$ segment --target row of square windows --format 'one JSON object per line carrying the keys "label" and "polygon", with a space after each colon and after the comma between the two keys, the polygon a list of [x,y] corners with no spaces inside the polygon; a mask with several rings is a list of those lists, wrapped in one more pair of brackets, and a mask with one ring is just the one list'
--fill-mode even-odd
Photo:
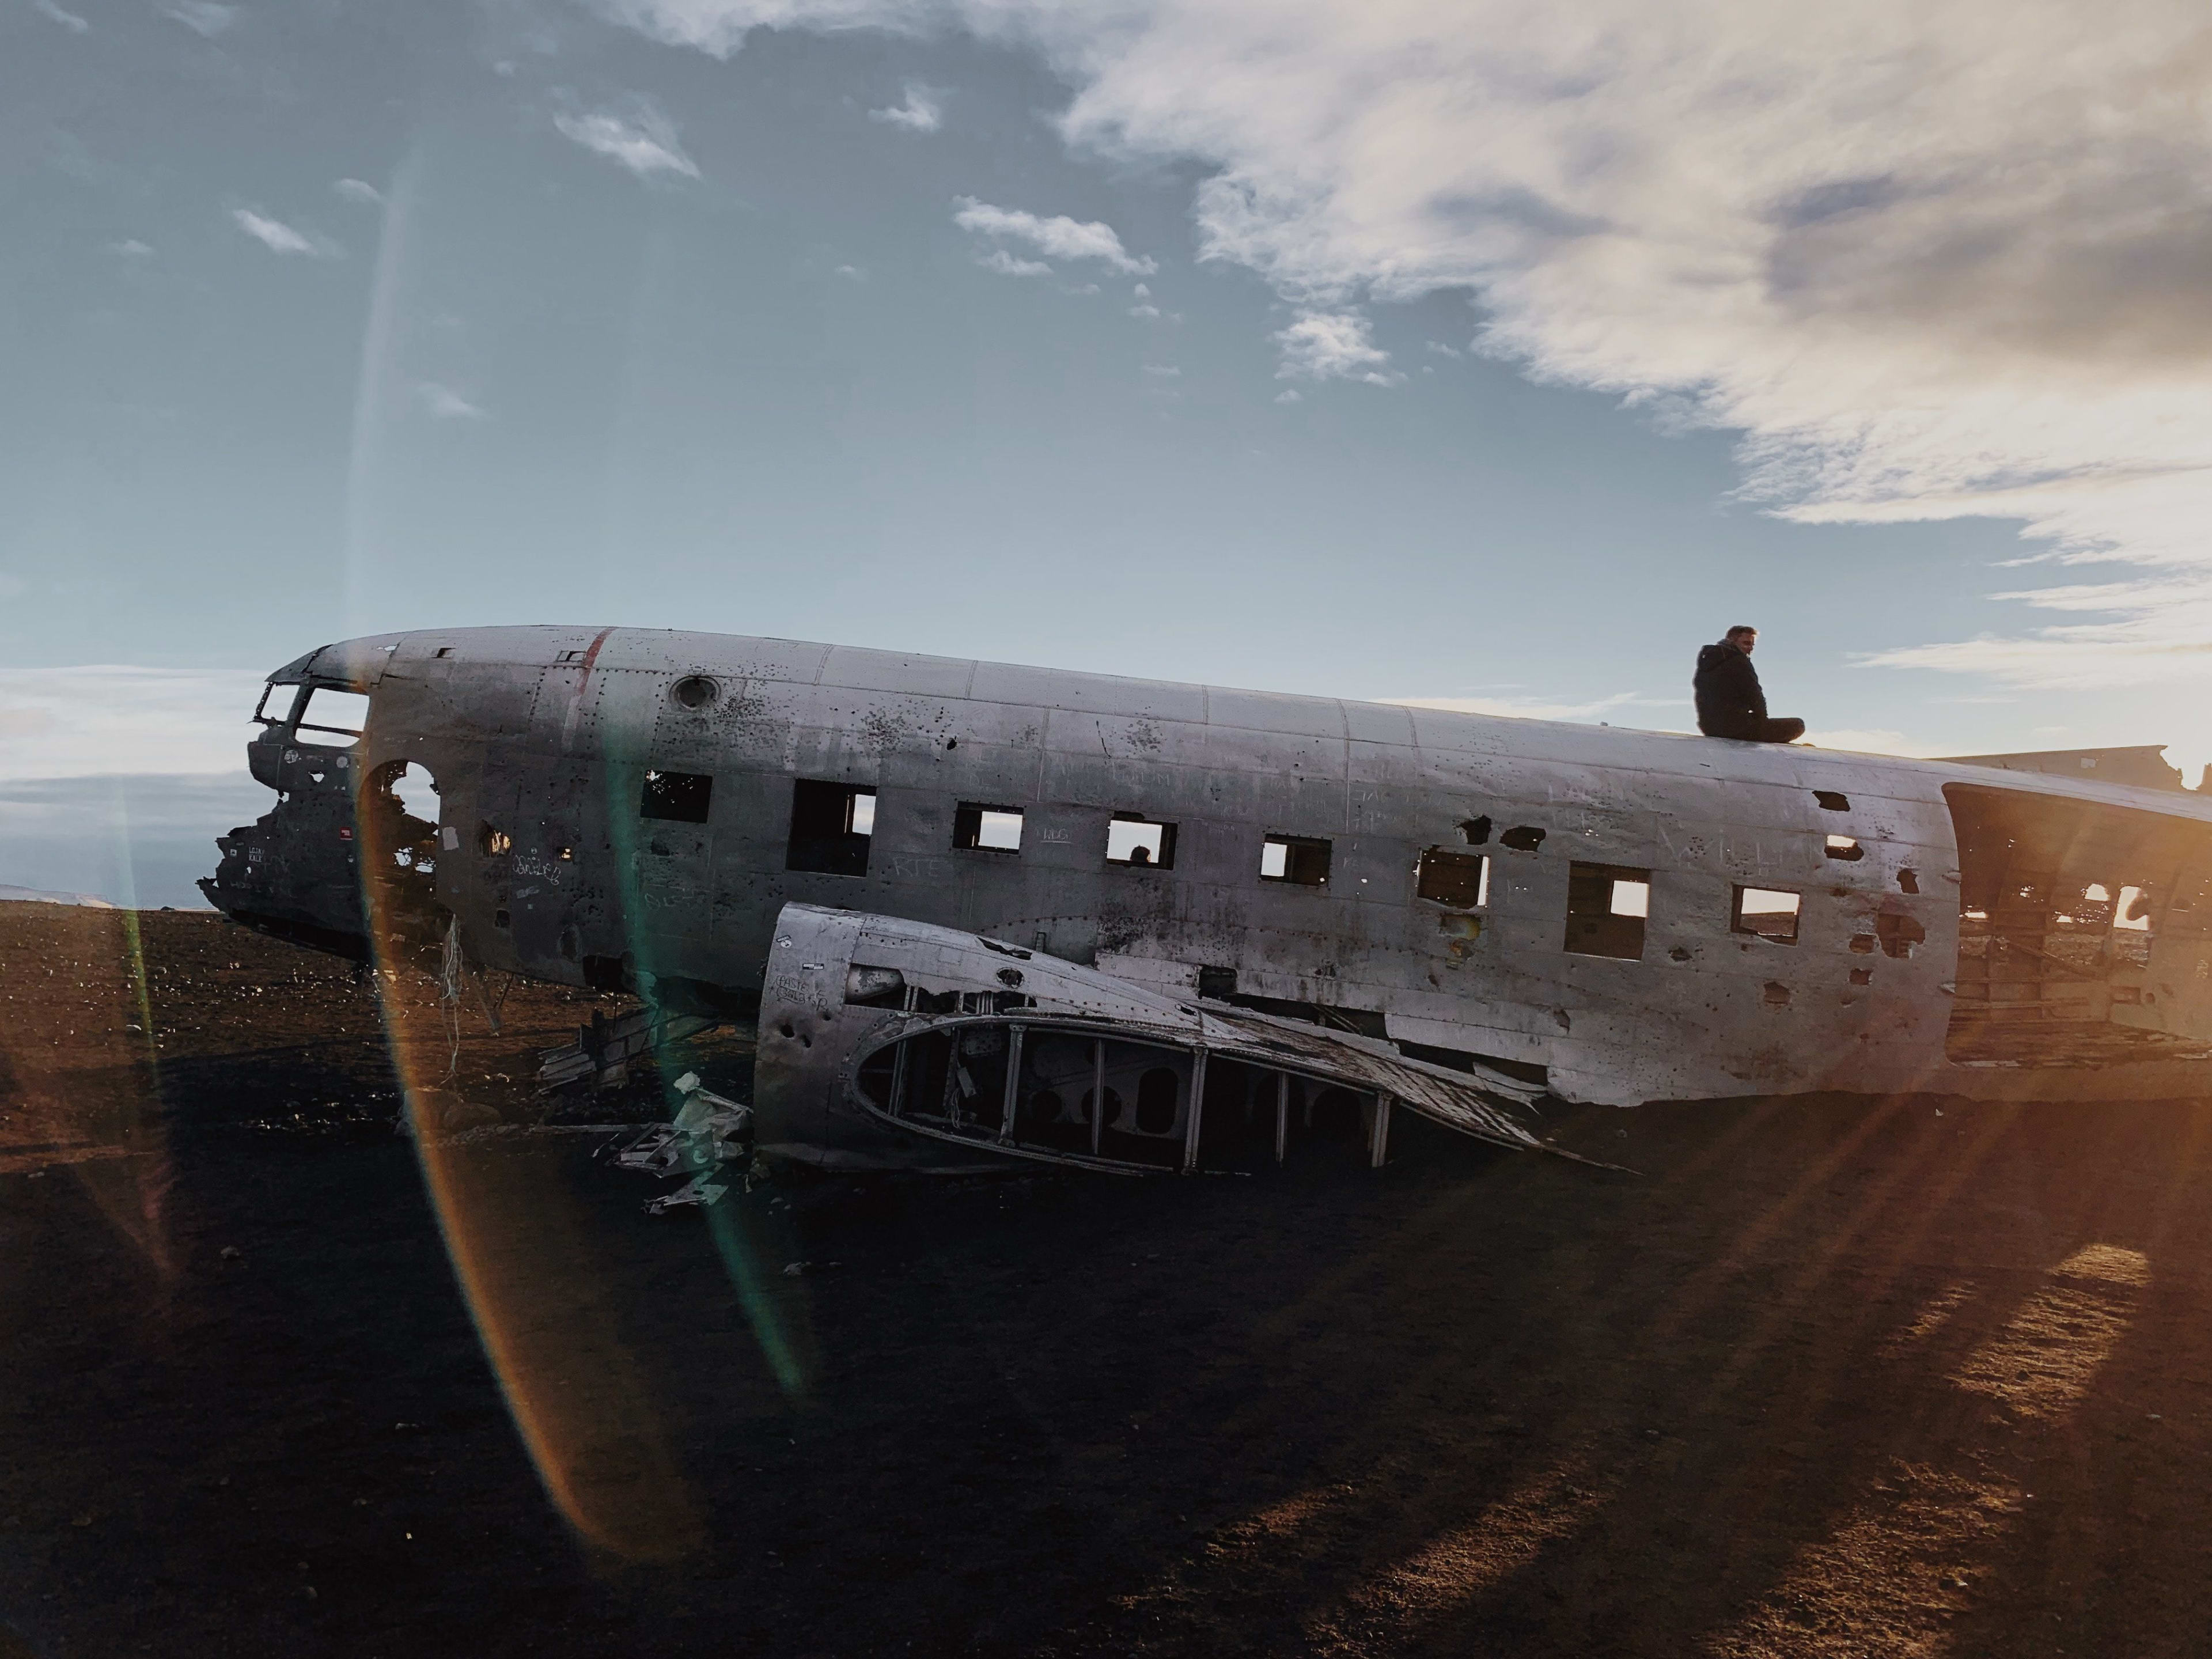
{"label": "row of square windows", "polygon": [[[799,779],[794,787],[786,868],[796,872],[862,877],[867,873],[874,825],[875,791],[868,787]],[[1577,861],[1570,868],[1566,948],[1586,954],[1640,958],[1650,906],[1650,871]],[[1416,896],[1453,909],[1471,910],[1487,907],[1490,870],[1489,856],[1432,847],[1421,851],[1416,870]],[[1731,930],[1784,945],[1797,940],[1802,896],[1795,892],[1739,885],[1734,889]],[[1106,862],[1126,867],[1172,868],[1176,846],[1176,824],[1117,812],[1109,823]],[[1262,840],[1260,878],[1318,888],[1328,883],[1332,846],[1328,839],[1270,834]],[[666,821],[704,823],[708,817],[713,776],[657,770],[647,774],[641,802],[641,816]],[[1022,808],[962,802],[955,811],[953,846],[966,850],[1018,854],[1025,819]],[[1463,836],[1486,839],[1491,825],[1483,818],[1462,826]],[[1541,830],[1519,833],[1528,851],[1542,840]]]}

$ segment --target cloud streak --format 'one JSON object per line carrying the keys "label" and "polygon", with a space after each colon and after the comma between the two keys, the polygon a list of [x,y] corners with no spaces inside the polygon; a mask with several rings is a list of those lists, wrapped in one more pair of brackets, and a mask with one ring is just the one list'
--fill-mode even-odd
{"label": "cloud streak", "polygon": [[604,0],[658,39],[727,53],[754,25],[921,33],[950,25],[1039,54],[1076,92],[1060,125],[1072,143],[1109,155],[1194,164],[1205,173],[1193,203],[1202,257],[1255,270],[1302,313],[1282,343],[1291,374],[1385,372],[1358,354],[1364,335],[1302,323],[1448,289],[1474,297],[1477,346],[1546,381],[1613,394],[1667,422],[1740,433],[1745,500],[1796,520],[1861,524],[2006,517],[2068,561],[2118,560],[2173,575],[2190,597],[2181,610],[2108,594],[2094,621],[1869,659],[1889,665],[1964,667],[2039,684],[2197,678],[2212,582],[2212,133],[2197,103],[2212,57],[2198,0],[2140,0],[2118,9],[2059,0],[1844,0],[1809,13],[1741,0],[1596,0],[1572,8],[1486,0],[1449,7],[1288,0]]}
{"label": "cloud streak", "polygon": [[315,258],[331,257],[337,250],[325,240],[306,234],[284,222],[246,208],[233,209],[230,217],[240,230],[273,252],[282,255]]}
{"label": "cloud streak", "polygon": [[438,382],[426,381],[416,385],[416,392],[425,410],[434,420],[477,422],[489,418],[484,410],[450,386]]}
{"label": "cloud streak", "polygon": [[191,29],[204,38],[212,39],[227,32],[237,21],[239,9],[234,5],[214,3],[212,0],[166,0],[156,8],[165,15]]}
{"label": "cloud streak", "polygon": [[672,124],[655,106],[641,102],[629,116],[607,111],[556,116],[554,125],[562,134],[585,149],[617,163],[641,179],[668,175],[696,180],[701,178],[700,169],[684,150]]}
{"label": "cloud streak", "polygon": [[917,133],[934,133],[942,125],[943,94],[919,82],[908,82],[903,90],[903,102],[898,106],[869,110],[869,119]]}
{"label": "cloud streak", "polygon": [[1043,217],[1024,210],[1000,208],[967,196],[957,199],[954,223],[981,236],[1024,244],[1047,258],[1100,261],[1123,273],[1142,276],[1155,273],[1158,264],[1151,258],[1130,255],[1113,228],[1099,222],[1079,222],[1066,216]]}

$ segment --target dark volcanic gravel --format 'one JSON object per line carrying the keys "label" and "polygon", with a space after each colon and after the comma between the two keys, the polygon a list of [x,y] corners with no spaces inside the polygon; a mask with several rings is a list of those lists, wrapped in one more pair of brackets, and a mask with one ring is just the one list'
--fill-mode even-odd
{"label": "dark volcanic gravel", "polygon": [[[459,1237],[479,1253],[511,1376],[546,1443],[542,1478],[471,1318],[398,1105],[373,992],[346,969],[197,915],[0,907],[0,1655],[1331,1654],[2180,1656],[2206,1652],[2212,1623],[2212,1107],[2012,1107],[1828,1098],[1559,1112],[1562,1142],[1643,1172],[1618,1176],[1402,1127],[1382,1173],[1322,1161],[1264,1179],[771,1180],[702,1212],[643,1213],[659,1183],[592,1162],[596,1137],[524,1128],[533,1057],[588,1016],[587,999],[518,988],[500,1039],[471,1012],[456,1087],[515,1121],[445,1145]],[[579,1535],[547,1480],[594,1513],[630,1555]],[[739,1061],[705,1051],[714,1080],[738,1086]]]}

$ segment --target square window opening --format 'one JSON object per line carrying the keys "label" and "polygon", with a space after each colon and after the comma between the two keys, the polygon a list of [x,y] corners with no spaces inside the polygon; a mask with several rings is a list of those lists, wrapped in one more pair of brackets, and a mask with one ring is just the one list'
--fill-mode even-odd
{"label": "square window opening", "polygon": [[639,814],[643,818],[704,824],[708,819],[713,783],[712,775],[649,769],[645,775]]}
{"label": "square window opening", "polygon": [[1261,879],[1318,887],[1328,884],[1332,844],[1326,839],[1275,835],[1268,835],[1263,843],[1261,869]]}
{"label": "square window opening", "polygon": [[869,787],[826,781],[799,780],[794,784],[786,869],[789,871],[864,877],[867,872],[874,818],[875,791]]}
{"label": "square window opening", "polygon": [[1650,870],[1575,862],[1570,871],[1565,949],[1571,952],[1630,959],[1641,959],[1650,907]]}
{"label": "square window opening", "polygon": [[325,747],[350,747],[358,741],[367,725],[370,700],[367,694],[317,686],[311,693],[297,718],[295,738],[299,744]]}
{"label": "square window opening", "polygon": [[1459,909],[1480,908],[1486,906],[1490,862],[1487,855],[1460,853],[1433,846],[1422,851],[1417,867],[1417,896]]}
{"label": "square window opening", "polygon": [[1173,823],[1148,820],[1137,814],[1115,813],[1109,823],[1106,858],[1109,864],[1135,867],[1173,867],[1176,828]]}
{"label": "square window opening", "polygon": [[1731,927],[1735,933],[1753,935],[1778,944],[1793,945],[1797,942],[1802,901],[1797,892],[1736,885]]}
{"label": "square window opening", "polygon": [[1018,853],[1021,845],[1024,815],[1023,809],[962,802],[955,811],[953,845],[959,849]]}

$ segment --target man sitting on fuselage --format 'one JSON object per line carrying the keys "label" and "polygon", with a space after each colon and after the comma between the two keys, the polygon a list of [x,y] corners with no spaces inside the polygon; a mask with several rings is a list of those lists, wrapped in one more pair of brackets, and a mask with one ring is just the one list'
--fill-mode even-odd
{"label": "man sitting on fuselage", "polygon": [[1756,629],[1741,625],[1729,628],[1722,641],[1701,648],[1692,683],[1699,730],[1704,735],[1742,740],[1787,743],[1803,736],[1806,727],[1802,720],[1770,718],[1759,678],[1749,659],[1758,640]]}

